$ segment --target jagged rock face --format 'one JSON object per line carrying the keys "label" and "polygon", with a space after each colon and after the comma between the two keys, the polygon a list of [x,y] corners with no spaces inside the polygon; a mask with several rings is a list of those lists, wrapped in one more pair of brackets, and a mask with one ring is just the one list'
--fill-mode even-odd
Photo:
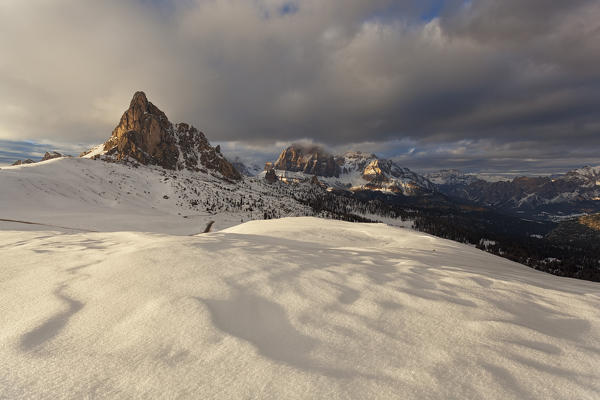
{"label": "jagged rock face", "polygon": [[239,173],[225,158],[217,148],[212,147],[202,132],[198,131],[195,127],[184,123],[172,124],[164,113],[148,100],[143,92],[136,92],[128,108],[123,115],[118,125],[113,131],[111,137],[104,145],[107,157],[118,161],[130,158],[146,165],[157,165],[167,169],[176,170],[186,169],[194,171],[214,170],[226,178],[236,180],[242,179]]}
{"label": "jagged rock face", "polygon": [[368,164],[364,169],[362,174],[362,178],[370,182],[384,179],[391,174],[391,162],[384,160],[375,159]]}
{"label": "jagged rock face", "polygon": [[290,146],[281,153],[278,159],[272,166],[274,169],[283,170],[294,172],[302,172],[307,174],[328,177],[338,177],[340,173],[340,168],[332,155],[326,153],[317,147]]}
{"label": "jagged rock face", "polygon": [[[192,126],[184,123],[175,124],[176,138],[178,139],[177,144],[180,151],[180,154],[183,159],[184,167],[190,170],[198,170],[200,165],[212,170],[218,171],[226,178],[237,180],[241,179],[241,175],[235,168],[220,152],[220,147],[211,147],[204,134]],[[179,164],[178,169],[182,169]]]}

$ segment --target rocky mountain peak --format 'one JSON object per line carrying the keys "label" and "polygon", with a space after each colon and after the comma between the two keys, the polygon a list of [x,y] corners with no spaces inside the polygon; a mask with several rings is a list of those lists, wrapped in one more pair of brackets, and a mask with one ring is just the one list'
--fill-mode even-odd
{"label": "rocky mountain peak", "polygon": [[312,146],[292,145],[282,151],[279,157],[272,167],[275,169],[296,172],[302,172],[308,174],[329,177],[338,177],[340,173],[340,168],[333,156],[317,146]]}
{"label": "rocky mountain peak", "polygon": [[174,124],[170,122],[165,113],[148,100],[144,92],[138,91],[134,95],[127,110],[123,114],[118,125],[114,129],[110,138],[104,145],[105,158],[118,161],[132,159],[144,165],[154,165],[173,170],[211,171],[220,173],[224,178],[236,180],[242,179],[239,173],[217,148],[211,146],[204,134],[191,125],[184,123]]}

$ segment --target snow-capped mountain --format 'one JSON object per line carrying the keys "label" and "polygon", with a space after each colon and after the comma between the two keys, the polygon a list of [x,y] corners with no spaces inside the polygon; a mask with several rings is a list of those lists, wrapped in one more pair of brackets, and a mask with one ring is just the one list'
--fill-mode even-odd
{"label": "snow-capped mountain", "polygon": [[569,171],[565,175],[562,179],[567,180],[572,180],[577,181],[580,185],[589,187],[593,187],[600,186],[600,166],[593,167],[589,166],[585,166],[585,167]]}
{"label": "snow-capped mountain", "polygon": [[440,192],[455,197],[503,209],[537,213],[541,215],[558,213],[569,214],[595,212],[600,211],[600,167],[583,167],[555,177],[517,177],[510,181],[503,181],[491,182],[472,176],[463,174],[457,171],[447,170],[427,175],[430,180],[436,184]]}
{"label": "snow-capped mountain", "polygon": [[129,107],[124,113],[118,125],[113,131],[111,136],[99,152],[97,148],[82,154],[89,157],[91,153],[105,160],[124,161],[131,160],[146,165],[157,165],[170,170],[208,171],[228,179],[237,180],[241,179],[241,175],[233,166],[220,152],[220,148],[211,146],[204,134],[191,125],[184,123],[172,124],[161,110],[149,101],[144,93],[140,91],[135,93]]}
{"label": "snow-capped mountain", "polygon": [[341,170],[340,181],[351,185],[351,190],[372,190],[396,193],[407,195],[414,195],[423,194],[435,191],[435,187],[429,180],[407,168],[402,167],[391,160],[378,158],[375,154],[371,154],[359,152],[348,152],[335,158]]}
{"label": "snow-capped mountain", "polygon": [[314,176],[321,182],[332,188],[354,191],[377,191],[412,196],[431,193],[436,190],[435,186],[427,179],[406,168],[401,167],[391,160],[381,159],[374,154],[359,152],[349,152],[336,156],[329,154],[319,147],[306,147],[294,145],[284,150],[274,163],[267,163],[265,167],[266,171],[273,169],[282,181],[299,180],[308,180]]}

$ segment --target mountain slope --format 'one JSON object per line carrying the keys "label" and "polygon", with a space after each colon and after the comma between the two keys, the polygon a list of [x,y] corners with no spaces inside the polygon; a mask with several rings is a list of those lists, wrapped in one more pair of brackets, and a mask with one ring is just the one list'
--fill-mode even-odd
{"label": "mountain slope", "polygon": [[250,222],[221,232],[191,237],[133,233],[88,233],[0,231],[3,264],[0,270],[0,377],[0,398],[191,398],[338,399],[391,398],[420,399],[478,398],[493,399],[593,399],[600,393],[598,358],[600,338],[600,286],[593,283],[550,276],[463,245],[409,230],[370,224],[354,224],[310,218]]}
{"label": "mountain slope", "polygon": [[114,163],[85,158],[60,158],[33,164],[1,168],[0,173],[0,218],[100,231],[141,231],[186,234],[202,232],[209,221],[215,221],[214,229],[222,229],[250,219],[285,216],[314,215],[309,207],[298,202],[295,198],[303,196],[307,190],[316,190],[308,185],[292,188],[283,184],[269,185],[261,179],[249,178],[235,182],[224,180],[210,172],[184,170],[168,170],[158,166],[134,166],[130,164]]}

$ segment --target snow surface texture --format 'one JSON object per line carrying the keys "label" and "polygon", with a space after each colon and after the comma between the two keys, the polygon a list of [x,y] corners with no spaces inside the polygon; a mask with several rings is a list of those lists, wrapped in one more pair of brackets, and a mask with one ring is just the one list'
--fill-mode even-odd
{"label": "snow surface texture", "polygon": [[127,232],[75,232],[28,225],[30,231],[21,231],[23,224],[0,222],[0,327],[0,398],[156,398],[373,399],[600,399],[600,284],[551,276],[467,246],[406,229],[394,228],[379,224],[356,224],[305,217],[251,222],[213,233],[191,236]]}

